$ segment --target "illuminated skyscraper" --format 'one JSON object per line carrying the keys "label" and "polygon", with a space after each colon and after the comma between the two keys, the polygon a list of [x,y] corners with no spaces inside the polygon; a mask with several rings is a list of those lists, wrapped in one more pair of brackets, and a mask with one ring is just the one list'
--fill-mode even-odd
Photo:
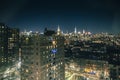
{"label": "illuminated skyscraper", "polygon": [[[21,38],[21,59],[22,63],[21,68],[21,80],[65,80],[64,77],[64,38],[61,36],[59,36],[55,34],[51,35],[49,33],[49,36],[47,35],[43,35],[35,33],[34,35],[22,35]],[[47,34],[47,32],[45,33]]]}
{"label": "illuminated skyscraper", "polygon": [[77,28],[75,27],[74,33],[76,34],[77,32]]}
{"label": "illuminated skyscraper", "polygon": [[83,34],[85,34],[85,30],[83,28]]}
{"label": "illuminated skyscraper", "polygon": [[60,26],[58,24],[57,35],[61,35],[61,33]]}

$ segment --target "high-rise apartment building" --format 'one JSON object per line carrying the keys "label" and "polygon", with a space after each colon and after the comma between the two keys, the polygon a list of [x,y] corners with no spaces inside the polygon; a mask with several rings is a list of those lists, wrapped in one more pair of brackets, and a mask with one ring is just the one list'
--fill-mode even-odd
{"label": "high-rise apartment building", "polygon": [[[64,38],[61,36],[56,34],[50,35],[50,33],[48,37],[48,35],[39,34],[37,33],[33,34],[33,33],[29,35],[23,35],[22,33],[21,38],[21,80],[65,80],[64,67]],[[50,32],[51,34],[51,31]]]}
{"label": "high-rise apartment building", "polygon": [[109,47],[108,49],[109,59],[108,61],[110,65],[110,76],[111,80],[120,80],[120,47],[115,47],[117,45],[112,46],[114,47]]}
{"label": "high-rise apartment building", "polygon": [[0,23],[0,65],[1,67],[7,65],[13,64],[16,60],[18,58],[19,48],[19,29],[11,28],[6,25],[2,23]]}

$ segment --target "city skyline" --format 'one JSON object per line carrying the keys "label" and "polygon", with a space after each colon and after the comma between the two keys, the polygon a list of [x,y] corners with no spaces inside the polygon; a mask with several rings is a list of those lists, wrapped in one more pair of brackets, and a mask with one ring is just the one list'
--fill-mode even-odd
{"label": "city skyline", "polygon": [[57,29],[57,26],[60,25],[60,28],[65,32],[70,31],[68,32],[72,32],[73,31],[75,27],[80,31],[84,29],[94,33],[100,32],[119,33],[120,31],[120,8],[119,4],[120,2],[117,0],[103,0],[105,1],[100,0],[96,0],[88,1],[90,0],[71,1],[56,1],[54,0],[50,1],[28,0],[13,1],[15,0],[11,1],[1,1],[0,6],[1,13],[0,14],[0,22],[2,22],[6,24],[11,27],[21,28],[19,29],[22,31],[24,30],[43,31],[45,27],[48,27],[50,29]]}
{"label": "city skyline", "polygon": [[4,80],[8,79],[13,80],[31,80],[29,79],[36,80],[83,80],[87,79],[94,80],[119,80],[120,78],[120,53],[120,35],[102,34],[104,33],[90,35],[90,33],[83,30],[82,34],[77,34],[77,30],[75,27],[74,32],[75,33],[66,34],[62,34],[62,33],[59,26],[57,31],[50,30],[46,28],[43,34],[39,34],[38,32],[25,32],[19,33],[19,29],[14,28],[10,27],[5,24],[0,24],[0,53],[1,51],[0,58],[0,79]]}

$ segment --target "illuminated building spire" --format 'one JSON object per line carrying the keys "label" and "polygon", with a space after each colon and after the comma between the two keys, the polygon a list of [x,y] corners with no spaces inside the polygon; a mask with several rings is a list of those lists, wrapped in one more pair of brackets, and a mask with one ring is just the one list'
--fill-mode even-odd
{"label": "illuminated building spire", "polygon": [[77,31],[76,26],[74,32],[76,35]]}
{"label": "illuminated building spire", "polygon": [[61,31],[59,26],[58,24],[57,35],[60,35]]}
{"label": "illuminated building spire", "polygon": [[85,30],[83,28],[83,34],[85,34]]}

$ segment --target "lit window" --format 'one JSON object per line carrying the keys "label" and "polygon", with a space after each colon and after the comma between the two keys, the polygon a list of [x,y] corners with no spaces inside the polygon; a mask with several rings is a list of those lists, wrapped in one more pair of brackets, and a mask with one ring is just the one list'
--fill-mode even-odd
{"label": "lit window", "polygon": [[29,71],[27,68],[26,70],[27,74]]}
{"label": "lit window", "polygon": [[45,75],[48,77],[48,74]]}
{"label": "lit window", "polygon": [[30,38],[26,38],[26,41],[30,40],[28,39]]}
{"label": "lit window", "polygon": [[56,41],[52,41],[52,44],[55,45],[56,45]]}
{"label": "lit window", "polygon": [[57,45],[56,46],[57,48]]}
{"label": "lit window", "polygon": [[4,26],[1,27],[4,28]]}
{"label": "lit window", "polygon": [[46,46],[46,49],[50,48],[48,47],[50,46]]}
{"label": "lit window", "polygon": [[52,53],[56,53],[57,51],[57,49],[52,49],[51,51]]}
{"label": "lit window", "polygon": [[38,80],[38,76],[36,79]]}
{"label": "lit window", "polygon": [[38,71],[37,74],[38,76]]}
{"label": "lit window", "polygon": [[51,49],[53,47],[51,44]]}
{"label": "lit window", "polygon": [[44,50],[43,53],[44,54],[45,54]]}

